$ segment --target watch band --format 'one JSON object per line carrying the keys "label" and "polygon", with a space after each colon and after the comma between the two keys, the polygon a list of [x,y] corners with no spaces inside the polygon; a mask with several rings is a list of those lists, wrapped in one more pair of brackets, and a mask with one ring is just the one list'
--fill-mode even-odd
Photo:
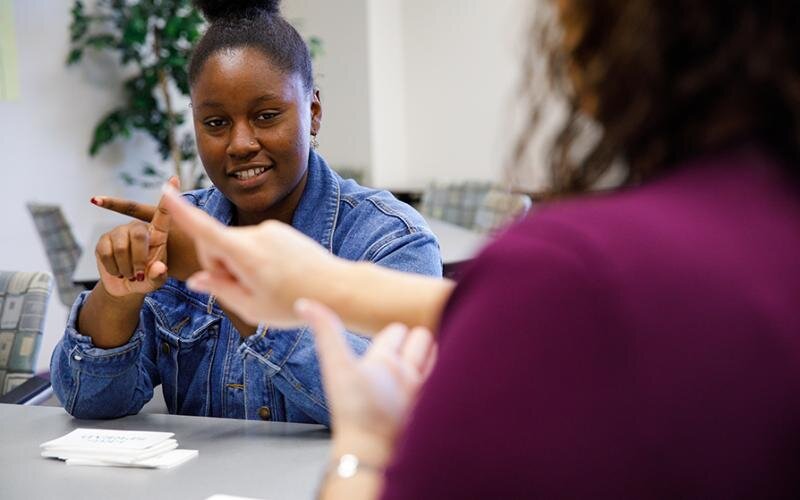
{"label": "watch band", "polygon": [[330,472],[338,478],[347,479],[354,477],[358,473],[364,471],[375,473],[379,473],[383,471],[376,467],[361,461],[355,454],[344,454],[332,463],[331,471]]}

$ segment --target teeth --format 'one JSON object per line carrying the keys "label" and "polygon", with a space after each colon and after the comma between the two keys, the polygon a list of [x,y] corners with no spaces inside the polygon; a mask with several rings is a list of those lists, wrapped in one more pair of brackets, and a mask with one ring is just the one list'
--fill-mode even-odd
{"label": "teeth", "polygon": [[244,180],[257,176],[266,171],[266,168],[262,167],[251,169],[245,171],[237,172],[234,174],[237,179]]}

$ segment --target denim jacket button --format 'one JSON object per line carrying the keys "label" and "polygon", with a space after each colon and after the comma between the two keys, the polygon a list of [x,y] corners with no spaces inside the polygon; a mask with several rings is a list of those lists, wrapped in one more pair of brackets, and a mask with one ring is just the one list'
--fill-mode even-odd
{"label": "denim jacket button", "polygon": [[161,348],[162,352],[164,355],[168,355],[170,352],[170,346],[168,342],[163,342]]}
{"label": "denim jacket button", "polygon": [[269,408],[265,406],[262,406],[259,410],[259,415],[262,420],[270,420],[271,416],[271,412]]}

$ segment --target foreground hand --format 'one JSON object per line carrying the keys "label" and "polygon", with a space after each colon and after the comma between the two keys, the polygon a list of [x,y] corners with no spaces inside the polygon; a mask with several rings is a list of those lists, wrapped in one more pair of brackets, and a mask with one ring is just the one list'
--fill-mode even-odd
{"label": "foreground hand", "polygon": [[[168,232],[167,245],[167,254],[172,257],[172,262],[167,263],[169,276],[185,282],[192,274],[200,270],[200,267],[192,238],[175,225],[171,225]],[[151,223],[156,213],[157,206],[139,203],[135,201],[106,196],[97,196],[92,199],[92,203],[104,209],[125,215],[146,223]],[[181,189],[177,176],[173,176],[169,182],[176,189]]]}
{"label": "foreground hand", "polygon": [[338,269],[338,260],[317,243],[289,226],[277,221],[267,221],[255,226],[239,227],[225,227],[206,213],[190,205],[173,190],[167,188],[162,199],[174,222],[193,238],[199,262],[203,270],[193,275],[188,282],[190,288],[215,295],[220,303],[251,324],[266,323],[278,327],[297,326],[300,322],[294,312],[294,303],[298,298],[308,295],[305,287],[315,283],[326,283],[332,269]]}
{"label": "foreground hand", "polygon": [[119,297],[134,294],[146,294],[159,288],[167,279],[167,241],[170,228],[170,217],[160,200],[149,223],[137,221],[117,227],[101,236],[95,248],[95,255],[98,269],[103,287],[111,296]]}
{"label": "foreground hand", "polygon": [[400,324],[390,325],[377,335],[371,346],[361,359],[354,356],[344,338],[344,329],[339,319],[330,309],[316,302],[301,299],[296,303],[297,314],[309,323],[314,333],[325,391],[330,409],[334,438],[334,454],[355,453],[375,466],[383,466],[391,453],[395,439],[416,399],[420,387],[429,374],[435,360],[436,350],[431,333],[425,328],[410,329]]}

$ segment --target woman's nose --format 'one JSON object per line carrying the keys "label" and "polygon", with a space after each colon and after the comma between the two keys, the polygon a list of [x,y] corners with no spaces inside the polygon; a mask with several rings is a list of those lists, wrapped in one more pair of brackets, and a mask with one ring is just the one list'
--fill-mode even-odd
{"label": "woman's nose", "polygon": [[237,157],[248,157],[258,152],[261,148],[257,138],[251,127],[247,126],[234,126],[230,137],[230,141],[228,145],[227,152],[230,156]]}

